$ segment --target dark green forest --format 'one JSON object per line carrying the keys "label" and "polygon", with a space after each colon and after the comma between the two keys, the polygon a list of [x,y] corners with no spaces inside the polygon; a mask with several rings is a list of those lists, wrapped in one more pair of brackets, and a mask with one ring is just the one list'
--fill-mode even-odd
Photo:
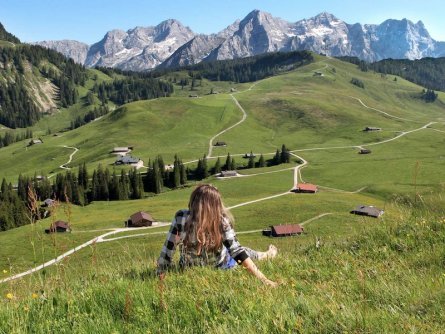
{"label": "dark green forest", "polygon": [[[126,75],[127,77],[123,79],[116,79],[109,83],[103,82],[95,85],[93,89],[103,104],[107,103],[110,100],[116,104],[120,105],[139,100],[144,100],[162,97],[168,97],[173,92],[173,88],[172,84],[153,78],[149,75],[145,74],[141,74],[134,72],[120,72]],[[105,68],[97,68],[108,75],[112,75],[119,72]]]}
{"label": "dark green forest", "polygon": [[398,59],[387,59],[372,63],[368,63],[355,57],[338,57],[338,59],[352,63],[358,66],[363,71],[372,70],[376,72],[388,75],[396,75],[431,90],[436,90],[445,91],[445,58],[425,58],[416,60]]}
{"label": "dark green forest", "polygon": [[[179,69],[182,70],[187,70],[192,78],[198,79],[202,77],[212,81],[229,81],[242,83],[256,81],[274,75],[283,71],[288,71],[307,64],[313,61],[313,55],[308,51],[296,51],[292,52],[280,52],[263,54],[251,57],[228,60],[208,62],[204,62],[191,66],[186,66]],[[156,70],[152,72],[153,77],[157,77],[179,70],[178,68],[167,70]]]}

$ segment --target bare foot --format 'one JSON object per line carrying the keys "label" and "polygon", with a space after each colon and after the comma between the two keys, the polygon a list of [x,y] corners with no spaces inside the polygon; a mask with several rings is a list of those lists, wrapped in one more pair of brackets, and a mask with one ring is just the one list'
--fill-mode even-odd
{"label": "bare foot", "polygon": [[271,244],[270,246],[269,244],[269,248],[267,252],[265,253],[267,253],[267,257],[268,259],[272,259],[272,258],[276,257],[276,256],[278,252],[277,247]]}
{"label": "bare foot", "polygon": [[268,251],[264,252],[258,252],[258,259],[261,260],[271,259],[275,257],[276,256],[278,251],[275,245],[269,245],[269,247]]}

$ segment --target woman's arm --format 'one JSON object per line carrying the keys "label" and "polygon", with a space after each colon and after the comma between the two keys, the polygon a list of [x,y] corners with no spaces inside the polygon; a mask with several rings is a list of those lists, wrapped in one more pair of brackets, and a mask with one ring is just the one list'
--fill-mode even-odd
{"label": "woman's arm", "polygon": [[260,280],[265,284],[274,287],[278,286],[278,283],[270,280],[259,270],[253,261],[249,258],[247,258],[242,262],[242,266],[245,268],[252,274]]}
{"label": "woman's arm", "polygon": [[270,280],[259,270],[255,264],[247,254],[243,247],[241,246],[236,237],[235,231],[227,220],[223,218],[223,244],[228,250],[232,258],[234,258],[237,263],[245,268],[252,274],[259,279],[265,284],[275,287],[279,284]]}
{"label": "woman's arm", "polygon": [[160,254],[160,256],[157,262],[157,273],[162,279],[165,275],[165,271],[170,265],[176,248],[177,238],[181,232],[182,232],[186,214],[185,210],[179,210],[176,214],[171,224],[170,229],[168,233]]}

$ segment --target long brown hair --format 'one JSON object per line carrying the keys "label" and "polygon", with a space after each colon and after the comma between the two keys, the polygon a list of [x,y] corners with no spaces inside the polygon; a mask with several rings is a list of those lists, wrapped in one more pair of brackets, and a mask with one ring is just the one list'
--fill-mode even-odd
{"label": "long brown hair", "polygon": [[186,248],[196,241],[198,254],[201,254],[202,250],[209,251],[214,251],[220,249],[223,241],[223,235],[222,220],[225,216],[232,225],[233,218],[224,206],[221,196],[217,188],[210,184],[201,184],[192,192],[189,203],[189,208],[190,214],[185,225],[186,236],[184,240],[184,244]]}

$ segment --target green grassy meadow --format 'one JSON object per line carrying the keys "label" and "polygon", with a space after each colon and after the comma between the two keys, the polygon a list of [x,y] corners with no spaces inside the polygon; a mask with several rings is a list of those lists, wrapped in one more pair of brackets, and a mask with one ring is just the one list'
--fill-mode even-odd
{"label": "green grassy meadow", "polygon": [[[114,146],[134,146],[133,155],[147,161],[160,153],[169,164],[176,153],[185,161],[195,160],[207,153],[210,138],[242,119],[242,114],[229,93],[231,88],[237,88],[233,95],[248,114],[245,121],[214,140],[227,142],[227,147],[215,147],[207,164],[212,167],[216,156],[234,155],[238,164],[248,164],[240,155],[251,151],[268,159],[283,144],[309,163],[301,171],[302,180],[320,185],[318,194],[285,193],[293,187],[295,156],[290,163],[272,167],[238,170],[247,177],[220,179],[212,176],[206,181],[216,185],[235,218],[235,227],[242,245],[263,250],[272,242],[280,251],[276,259],[258,264],[268,277],[282,283],[277,289],[270,289],[256,281],[240,268],[228,271],[217,271],[210,268],[193,268],[182,272],[172,271],[162,283],[154,275],[156,261],[168,227],[121,232],[84,248],[55,265],[18,280],[0,284],[0,333],[44,332],[71,333],[225,333],[231,331],[249,333],[443,333],[445,293],[445,255],[443,245],[445,238],[445,93],[434,103],[424,103],[417,97],[422,88],[402,79],[371,72],[361,72],[354,65],[317,55],[315,63],[254,83],[240,84],[203,81],[195,92],[200,98],[189,98],[190,91],[177,89],[173,97],[132,103],[82,127],[56,136],[45,135],[46,128],[63,129],[75,114],[84,112],[81,105],[42,119],[35,127],[45,143],[26,148],[26,141],[0,149],[0,176],[14,183],[19,174],[49,174],[63,172],[58,166],[66,162],[74,147],[79,149],[68,167],[75,168],[85,162],[91,171],[99,164],[111,167],[115,157],[109,153]],[[169,222],[177,210],[186,207],[195,182],[186,187],[132,201],[96,202],[84,207],[60,204],[51,218],[1,233],[0,280],[38,265],[112,229],[125,226],[123,222],[135,211],[147,211],[158,221]],[[272,224],[303,223],[306,233],[297,237],[272,239],[261,236],[261,230]],[[386,211],[380,219],[352,215],[348,212],[360,204],[374,205]],[[42,232],[55,219],[68,219],[74,231],[69,234],[46,235]],[[94,80],[110,80],[102,72],[95,71],[88,84],[93,86]],[[364,90],[349,83],[352,76],[364,82]],[[382,131],[364,133],[365,126],[380,127]],[[372,149],[372,154],[358,154],[360,146]],[[206,95],[213,87],[219,94]],[[323,72],[323,76],[313,76],[314,71]],[[169,74],[181,78],[185,73]]]}

